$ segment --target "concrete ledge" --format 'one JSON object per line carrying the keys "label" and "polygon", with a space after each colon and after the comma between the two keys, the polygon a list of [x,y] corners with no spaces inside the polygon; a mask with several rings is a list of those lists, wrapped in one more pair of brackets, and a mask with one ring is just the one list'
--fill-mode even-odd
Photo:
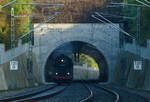
{"label": "concrete ledge", "polygon": [[7,86],[5,77],[4,72],[1,65],[0,66],[0,90],[8,90],[8,86]]}
{"label": "concrete ledge", "polygon": [[[20,46],[16,48],[14,48],[5,52],[5,50],[2,50],[2,52],[0,48],[0,53],[1,53],[0,56],[1,57],[0,64],[6,63],[7,62],[17,57],[18,56],[19,56],[24,53],[28,50],[28,43],[27,43],[23,45],[21,44],[21,40],[20,42]],[[1,47],[4,48],[4,47],[3,43],[0,47],[1,48]]]}
{"label": "concrete ledge", "polygon": [[137,47],[136,42],[134,39],[132,44],[128,43],[126,43],[124,47],[126,52],[127,51],[128,51],[137,55],[138,51],[137,53],[137,49],[140,49],[141,53],[141,57],[145,58],[146,59],[150,60],[150,53],[149,55],[150,49],[150,40],[147,40],[147,49],[146,47],[138,46]]}
{"label": "concrete ledge", "polygon": [[5,49],[5,45],[1,43],[0,44],[0,55],[4,53]]}
{"label": "concrete ledge", "polygon": [[[149,76],[150,68],[150,61],[146,59],[142,58],[141,58],[135,54],[125,51],[125,52],[120,53],[119,57],[118,55],[118,60],[116,66],[114,78],[115,76],[115,79],[114,83],[115,83],[122,86],[126,86],[126,87],[139,89],[146,90],[150,90],[150,74]],[[134,61],[138,60],[137,59],[137,58],[142,60],[142,70],[134,70]]]}
{"label": "concrete ledge", "polygon": [[150,40],[147,40],[147,48],[150,48]]}

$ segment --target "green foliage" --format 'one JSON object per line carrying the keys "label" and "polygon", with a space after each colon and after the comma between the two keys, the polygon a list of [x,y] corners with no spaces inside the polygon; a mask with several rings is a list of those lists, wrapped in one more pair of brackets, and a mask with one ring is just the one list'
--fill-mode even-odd
{"label": "green foliage", "polygon": [[[15,16],[26,15],[27,15],[31,14],[32,10],[31,6],[29,5],[18,5],[12,4],[4,8],[0,9],[0,43],[6,43],[4,44],[8,47],[6,48],[10,48],[10,42],[11,26],[11,8],[15,8],[14,9]],[[15,34],[16,38],[29,31],[29,25],[30,21],[29,18],[15,18],[15,32],[16,30]],[[13,0],[1,0],[0,2],[0,6],[6,5],[8,3],[12,1]],[[18,0],[15,2],[20,3],[30,3],[33,1],[31,0]]]}
{"label": "green foliage", "polygon": [[[18,28],[15,30],[17,31],[16,34],[17,38],[18,37],[28,32],[30,28],[30,19],[28,17],[25,17],[21,18],[17,18],[15,19],[16,23],[16,27],[14,28]],[[30,15],[32,11],[32,9],[31,5],[13,5],[15,10],[15,15]],[[30,3],[33,1],[31,0],[21,0],[17,1],[17,3]]]}
{"label": "green foliage", "polygon": [[[56,18],[50,22],[53,23],[86,23],[90,22],[89,17],[91,20],[91,16],[90,13],[94,11],[96,9],[102,8],[106,2],[108,0],[48,0],[50,1],[46,0],[47,1],[43,0],[37,0],[40,2],[44,2],[52,4],[64,4],[64,6],[60,8],[50,8],[49,11],[56,12],[54,11],[60,12]],[[42,7],[38,6],[38,11],[35,12],[40,13],[42,12]],[[40,19],[37,20],[33,22],[37,22],[36,23],[42,20]]]}
{"label": "green foliage", "polygon": [[[0,43],[5,43],[6,44],[7,43],[8,45],[9,41],[9,34],[8,33],[10,32],[10,28],[9,25],[10,27],[9,23],[10,25],[8,14],[6,13],[11,13],[9,11],[10,7],[6,7],[1,9],[0,10]],[[1,7],[7,4],[7,2],[10,2],[10,0],[4,0],[0,1],[0,7]]]}
{"label": "green foliage", "polygon": [[[149,38],[150,40],[150,28],[149,23],[150,25],[150,19],[149,21],[150,17],[150,8],[146,7],[142,7],[141,10],[141,23],[140,27],[141,26],[140,36],[141,42],[140,40],[140,45],[146,46],[146,42]],[[138,12],[137,11],[137,7],[129,6],[124,6],[123,13],[123,15],[131,17],[135,17],[135,18],[137,17],[137,13],[140,13]],[[137,28],[137,19],[133,20],[131,20],[123,19],[128,22],[128,28],[129,32],[128,30],[129,33],[133,34],[133,36],[136,36]],[[127,3],[132,4],[138,4],[136,5],[140,4],[138,3],[134,0],[127,0]],[[142,1],[144,2],[144,0],[139,0]]]}
{"label": "green foliage", "polygon": [[[105,4],[106,0],[97,0],[91,1],[93,0],[77,0],[79,1],[71,0],[34,0],[33,1],[37,2],[41,3],[58,4],[64,4],[64,5],[61,9],[57,7],[55,8],[51,8],[50,6],[49,11],[50,15],[41,15],[42,12],[43,14],[43,9],[44,7],[39,5],[35,6],[35,8],[33,11],[33,5],[31,8],[31,5],[18,5],[12,4],[2,9],[0,9],[0,22],[1,20],[0,27],[0,41],[8,45],[6,46],[10,46],[10,41],[11,17],[11,8],[13,7],[15,11],[15,15],[17,16],[24,15],[37,14],[37,16],[38,16],[42,18],[38,18],[32,19],[32,22],[40,23],[55,12],[58,11],[62,12],[52,21],[50,22],[57,23],[76,23],[83,22],[85,19],[85,23],[89,21],[88,16],[90,15],[87,15],[88,13],[96,8],[101,8]],[[27,33],[29,31],[30,27],[29,24],[30,26],[31,19],[27,18],[15,18],[15,34],[16,38],[17,38],[23,34]],[[12,1],[13,0],[0,0],[0,6],[2,6]],[[16,3],[31,3],[32,1],[32,0],[17,0]]]}
{"label": "green foliage", "polygon": [[74,60],[74,64],[80,65],[87,64],[88,67],[97,68],[98,68],[98,65],[93,58],[89,56],[84,54],[80,54],[79,57],[79,62],[75,62]]}

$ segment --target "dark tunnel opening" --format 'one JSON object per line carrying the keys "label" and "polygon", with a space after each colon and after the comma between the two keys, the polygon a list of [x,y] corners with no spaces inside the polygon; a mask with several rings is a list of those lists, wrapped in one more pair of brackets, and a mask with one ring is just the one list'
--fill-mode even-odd
{"label": "dark tunnel opening", "polygon": [[73,60],[79,61],[78,60],[79,55],[84,54],[89,56],[94,59],[97,64],[100,71],[99,70],[99,74],[98,81],[103,82],[109,81],[108,80],[108,66],[105,58],[101,52],[94,46],[88,43],[79,41],[71,41],[73,42],[68,42],[61,45],[54,50],[49,56],[45,65],[45,82],[51,82],[52,80],[53,71],[52,62],[58,55],[63,54],[67,56],[75,56],[74,59],[72,57],[72,61]]}

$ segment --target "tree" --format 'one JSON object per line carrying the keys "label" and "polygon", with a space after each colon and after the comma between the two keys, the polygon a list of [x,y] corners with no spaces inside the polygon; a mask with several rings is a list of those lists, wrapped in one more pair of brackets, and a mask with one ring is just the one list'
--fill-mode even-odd
{"label": "tree", "polygon": [[[146,42],[149,38],[150,40],[150,29],[149,31],[150,27],[149,25],[150,23],[150,19],[149,21],[150,15],[150,8],[146,7],[142,7],[141,10],[141,23],[140,27],[141,25],[140,40],[141,38],[140,44],[144,46],[146,46]],[[136,17],[137,13],[140,13],[138,12],[137,11],[137,7],[129,6],[125,6],[123,10],[123,15],[131,17]],[[135,35],[132,36],[136,36],[137,28],[136,29],[137,22],[136,24],[137,20],[138,19],[133,20],[124,20],[128,22],[129,31],[128,32]],[[127,3],[132,4],[138,4],[136,5],[140,4],[135,1],[137,0],[127,0]],[[139,0],[142,1],[144,2],[144,0]]]}
{"label": "tree", "polygon": [[[30,15],[32,11],[31,6],[29,5],[20,5],[12,4],[4,8],[0,9],[0,22],[1,20],[0,27],[0,41],[1,43],[5,43],[7,49],[10,48],[10,36],[11,32],[10,34],[11,24],[11,8],[13,7],[15,11],[15,15]],[[15,34],[16,38],[29,31],[29,25],[30,19],[28,18],[15,18],[15,32],[16,30]],[[0,6],[2,6],[12,1],[13,0],[1,0],[0,2]],[[20,2],[23,3],[29,3],[33,1],[31,0],[18,0],[15,2],[20,3]]]}

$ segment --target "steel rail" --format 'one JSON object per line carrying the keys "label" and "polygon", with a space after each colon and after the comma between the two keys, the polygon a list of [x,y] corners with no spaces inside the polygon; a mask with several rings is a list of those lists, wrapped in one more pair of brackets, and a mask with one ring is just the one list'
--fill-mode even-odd
{"label": "steel rail", "polygon": [[[134,95],[137,95],[137,97],[139,97],[145,100],[144,102],[149,102],[149,100],[141,95],[139,94],[136,94],[133,91],[132,93],[134,93]],[[106,82],[106,83],[99,83],[100,85],[109,85],[110,83]],[[126,92],[129,92],[127,90],[121,90],[126,93]],[[117,87],[113,87],[113,89],[115,88],[115,89],[119,89]],[[98,86],[98,87],[102,87],[102,86]],[[119,99],[120,102],[120,99]],[[97,86],[96,87],[97,87]],[[119,95],[119,94],[118,94]]]}
{"label": "steel rail", "polygon": [[[66,90],[68,86],[57,86],[56,89],[58,90],[55,90],[51,89],[53,90],[48,90],[44,92],[40,93],[36,95],[25,98],[17,100],[14,101],[16,102],[28,102],[32,101],[30,102],[34,101],[34,102],[44,99],[50,98],[59,94],[65,90],[65,88]],[[57,87],[62,87],[60,89]],[[47,91],[48,91],[48,92],[47,93]]]}
{"label": "steel rail", "polygon": [[81,100],[80,102],[88,102],[92,99],[90,98],[93,98],[93,92],[92,91],[87,85],[83,84],[85,88],[87,88],[90,94],[89,96]]}
{"label": "steel rail", "polygon": [[53,86],[48,86],[50,85],[46,86],[45,86],[41,88],[27,91],[18,93],[10,96],[5,97],[1,99],[0,98],[0,102],[7,102],[14,101],[20,99],[26,98],[30,96],[36,95],[40,93],[44,92],[48,90],[50,90],[58,86],[57,84]]}
{"label": "steel rail", "polygon": [[1,9],[10,5],[16,2],[18,0],[14,0],[10,2],[5,5],[4,5],[1,7],[0,8]]}
{"label": "steel rail", "polygon": [[120,101],[120,97],[118,93],[110,89],[102,87],[103,86],[94,85],[94,86],[103,90],[109,93],[110,93],[116,97],[115,101],[113,102],[119,102]]}

